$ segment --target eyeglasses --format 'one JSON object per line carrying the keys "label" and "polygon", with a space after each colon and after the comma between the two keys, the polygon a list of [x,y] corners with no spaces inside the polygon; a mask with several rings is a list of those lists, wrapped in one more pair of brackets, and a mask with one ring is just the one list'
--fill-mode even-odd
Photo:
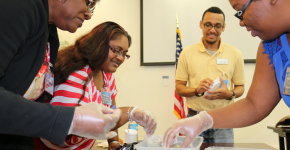
{"label": "eyeglasses", "polygon": [[115,49],[117,48],[112,48],[110,45],[109,47],[116,56],[120,56],[120,55],[124,58],[129,59],[130,57],[131,56],[125,53],[127,52],[120,52],[120,50]]}
{"label": "eyeglasses", "polygon": [[87,6],[87,10],[90,14],[92,17],[93,13],[93,10],[94,12],[96,0],[86,0],[87,5],[86,3]]}
{"label": "eyeglasses", "polygon": [[215,30],[217,31],[221,31],[224,26],[225,25],[217,24],[214,26],[212,24],[210,23],[203,23],[205,29],[206,29],[210,30],[214,27]]}
{"label": "eyeglasses", "polygon": [[243,15],[246,9],[252,1],[253,0],[249,0],[242,8],[241,10],[237,11],[236,15],[235,13],[235,17],[236,17],[241,20],[243,20]]}

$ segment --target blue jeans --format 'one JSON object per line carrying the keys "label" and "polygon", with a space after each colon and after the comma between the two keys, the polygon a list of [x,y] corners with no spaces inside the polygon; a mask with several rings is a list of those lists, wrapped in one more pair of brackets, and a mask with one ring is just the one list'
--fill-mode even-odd
{"label": "blue jeans", "polygon": [[[199,136],[203,137],[204,139],[203,143],[234,143],[234,133],[232,128],[228,129],[209,129],[201,133]],[[187,117],[192,117],[192,115],[188,114]]]}

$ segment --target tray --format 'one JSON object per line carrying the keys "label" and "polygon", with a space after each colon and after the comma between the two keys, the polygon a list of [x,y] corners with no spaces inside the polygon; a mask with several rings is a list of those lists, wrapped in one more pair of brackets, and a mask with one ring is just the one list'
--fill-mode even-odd
{"label": "tray", "polygon": [[[160,146],[161,147],[148,147],[147,143],[148,142],[144,140],[133,147],[137,150],[146,150],[144,149],[149,150],[199,150],[201,145],[203,141],[203,137],[198,136],[198,137],[195,138],[191,143],[189,147],[190,148],[168,148],[164,148]],[[182,147],[181,146],[185,138],[185,136],[178,136],[177,138],[177,142],[178,146]]]}

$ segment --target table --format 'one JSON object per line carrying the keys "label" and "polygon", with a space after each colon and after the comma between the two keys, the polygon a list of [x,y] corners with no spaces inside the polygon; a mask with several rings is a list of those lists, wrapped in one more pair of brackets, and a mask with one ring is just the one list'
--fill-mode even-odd
{"label": "table", "polygon": [[[266,144],[262,143],[203,143],[200,148],[200,150],[203,150],[208,147],[213,146],[230,147],[235,147],[248,148],[265,149],[274,150],[278,150]],[[107,149],[100,148],[96,148],[96,147],[93,149],[91,150],[105,150]]]}
{"label": "table", "polygon": [[[274,127],[268,126],[267,128],[274,130],[272,131],[278,133],[279,140],[280,150],[290,149],[290,128],[288,127]],[[284,140],[285,137],[285,141]],[[284,142],[286,141],[286,143]]]}
{"label": "table", "polygon": [[263,149],[276,150],[278,150],[266,144],[262,143],[203,143],[200,148],[200,150],[203,150],[208,147],[213,146],[229,147],[234,147],[249,148]]}

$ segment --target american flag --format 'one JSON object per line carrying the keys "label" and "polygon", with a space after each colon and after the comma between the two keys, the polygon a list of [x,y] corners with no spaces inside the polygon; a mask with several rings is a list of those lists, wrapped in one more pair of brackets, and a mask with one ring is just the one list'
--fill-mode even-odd
{"label": "american flag", "polygon": [[[185,98],[182,97],[178,95],[177,94],[175,89],[175,93],[174,108],[174,114],[179,118],[177,119],[186,118],[186,114],[187,108],[185,105]],[[182,46],[180,32],[179,28],[177,28],[176,31],[176,52],[175,67],[175,71],[176,73],[178,62],[179,56],[182,50]]]}

